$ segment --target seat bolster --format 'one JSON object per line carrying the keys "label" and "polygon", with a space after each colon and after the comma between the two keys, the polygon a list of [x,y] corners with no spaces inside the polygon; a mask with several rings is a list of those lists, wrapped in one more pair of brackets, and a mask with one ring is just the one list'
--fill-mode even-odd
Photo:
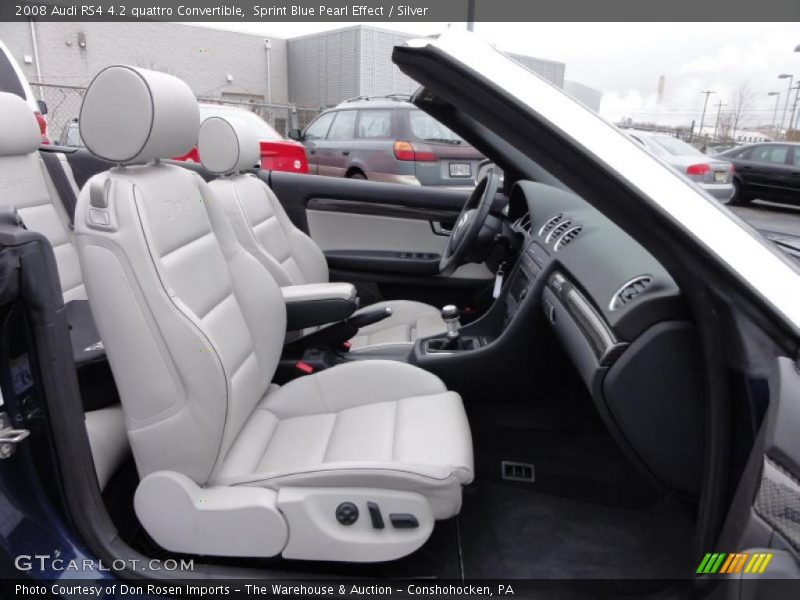
{"label": "seat bolster", "polygon": [[89,443],[92,451],[99,487],[103,490],[110,479],[130,453],[130,448],[126,433],[123,413],[120,404],[85,412],[85,421]]}

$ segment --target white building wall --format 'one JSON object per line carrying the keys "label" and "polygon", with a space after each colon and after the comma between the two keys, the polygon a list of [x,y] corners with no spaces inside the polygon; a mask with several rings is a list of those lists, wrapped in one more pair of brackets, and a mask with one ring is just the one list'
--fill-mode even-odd
{"label": "white building wall", "polygon": [[[167,72],[184,79],[198,96],[257,97],[266,102],[271,93],[272,102],[288,103],[287,58],[286,40],[272,38],[269,52],[270,86],[267,82],[267,52],[263,36],[171,23],[116,23],[36,22],[36,29],[42,81],[51,84],[86,86],[99,70],[113,64],[126,64]],[[36,64],[24,62],[25,55],[33,57],[33,46],[29,24],[20,22],[0,22],[0,36],[32,82],[36,82]]]}

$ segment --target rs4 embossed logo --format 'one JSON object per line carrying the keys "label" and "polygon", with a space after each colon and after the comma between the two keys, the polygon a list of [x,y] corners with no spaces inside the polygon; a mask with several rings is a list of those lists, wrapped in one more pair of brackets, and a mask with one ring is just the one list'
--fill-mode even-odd
{"label": "rs4 embossed logo", "polygon": [[164,199],[164,205],[167,214],[166,216],[167,220],[175,219],[185,212],[189,203],[189,199],[185,196]]}
{"label": "rs4 embossed logo", "polygon": [[700,575],[715,574],[737,574],[741,573],[752,574],[763,574],[773,557],[773,553],[706,553],[704,557],[697,568],[696,573]]}

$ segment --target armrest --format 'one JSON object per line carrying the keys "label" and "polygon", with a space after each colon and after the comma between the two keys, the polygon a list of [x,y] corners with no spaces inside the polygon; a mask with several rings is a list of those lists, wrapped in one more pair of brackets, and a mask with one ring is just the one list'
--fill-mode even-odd
{"label": "armrest", "polygon": [[300,330],[307,327],[316,326],[343,320],[353,314],[358,307],[359,300],[354,285],[346,283],[323,283],[283,287],[282,292],[287,311],[287,331],[293,331]]}

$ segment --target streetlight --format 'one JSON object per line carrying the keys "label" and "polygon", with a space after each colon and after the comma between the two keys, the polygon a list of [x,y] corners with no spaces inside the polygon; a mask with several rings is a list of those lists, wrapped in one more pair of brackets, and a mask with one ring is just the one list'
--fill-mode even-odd
{"label": "streetlight", "polygon": [[781,93],[773,91],[774,92],[768,92],[768,96],[776,96],[775,106],[774,110],[772,123],[771,127],[775,133],[776,140],[777,139],[779,132],[776,132],[775,127],[776,120],[778,107]]}
{"label": "streetlight", "polygon": [[793,83],[793,75],[784,73],[778,76],[778,79],[789,79],[789,84],[783,111],[782,116],[780,123],[780,129],[782,132],[786,114],[788,108],[789,96],[791,95],[791,91]]}

